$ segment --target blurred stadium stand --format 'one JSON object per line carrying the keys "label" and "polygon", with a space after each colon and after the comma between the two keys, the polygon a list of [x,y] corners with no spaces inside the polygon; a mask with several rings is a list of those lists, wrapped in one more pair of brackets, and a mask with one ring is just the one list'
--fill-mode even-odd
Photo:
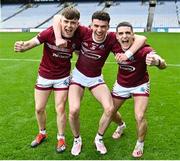
{"label": "blurred stadium stand", "polygon": [[165,1],[161,3],[157,3],[155,10],[153,25],[153,27],[179,27],[178,20],[176,12],[176,3],[174,2]]}
{"label": "blurred stadium stand", "polygon": [[122,21],[127,21],[131,22],[131,24],[135,27],[141,27],[145,28],[147,23],[148,11],[148,3],[146,4],[147,3],[142,4],[142,2],[138,1],[140,2],[136,1],[138,2],[123,2],[117,3],[106,9],[106,10],[111,16],[111,27],[116,27],[119,22]]}
{"label": "blurred stadium stand", "polygon": [[[52,20],[53,16],[61,11],[65,7],[70,5],[74,6],[79,10],[81,14],[80,23],[87,26],[91,24],[91,17],[92,13],[98,10],[104,10],[108,12],[111,16],[111,20],[110,25],[111,29],[115,29],[118,23],[122,21],[129,21],[133,26],[133,27],[142,29],[144,31],[153,31],[153,28],[166,28],[171,27],[176,28],[180,28],[180,0],[171,0],[167,1],[155,0],[143,0],[139,1],[135,0],[128,0],[124,1],[118,0],[101,0],[97,1],[93,0],[88,1],[82,0],[73,1],[61,0],[1,0],[2,3],[0,7],[1,16],[0,29],[10,29],[21,28],[28,31],[31,27],[32,29],[36,28],[41,29],[46,28],[52,24]],[[150,9],[150,2],[155,4]]]}

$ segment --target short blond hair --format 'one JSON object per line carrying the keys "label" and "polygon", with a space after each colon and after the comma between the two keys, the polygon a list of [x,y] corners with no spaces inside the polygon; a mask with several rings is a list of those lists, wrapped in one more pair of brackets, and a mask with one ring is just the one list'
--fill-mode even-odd
{"label": "short blond hair", "polygon": [[67,19],[73,20],[71,19],[79,20],[80,18],[80,13],[75,7],[69,6],[71,7],[67,7],[62,10],[61,15],[65,17]]}

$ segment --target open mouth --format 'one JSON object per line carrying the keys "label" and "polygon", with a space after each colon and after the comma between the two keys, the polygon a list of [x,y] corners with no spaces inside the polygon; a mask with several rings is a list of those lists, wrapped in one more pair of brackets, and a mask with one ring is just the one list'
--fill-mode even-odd
{"label": "open mouth", "polygon": [[123,40],[122,39],[121,44],[123,47],[124,48],[129,48],[130,42],[129,44],[129,40]]}
{"label": "open mouth", "polygon": [[65,31],[68,35],[71,34],[72,34],[73,30],[71,29],[65,29]]}
{"label": "open mouth", "polygon": [[122,43],[129,43],[129,40],[122,40]]}
{"label": "open mouth", "polygon": [[101,34],[97,34],[96,32],[96,36],[98,39],[102,39],[104,36],[104,35],[100,33]]}

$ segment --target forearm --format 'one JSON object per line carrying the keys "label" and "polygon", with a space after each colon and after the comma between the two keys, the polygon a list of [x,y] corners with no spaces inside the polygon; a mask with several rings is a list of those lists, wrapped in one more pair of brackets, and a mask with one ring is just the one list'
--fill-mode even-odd
{"label": "forearm", "polygon": [[32,38],[32,39],[28,41],[24,41],[23,47],[23,51],[26,51],[33,48],[38,45],[39,45],[39,43],[36,38]]}
{"label": "forearm", "polygon": [[62,39],[61,32],[61,28],[60,21],[61,15],[55,15],[53,18],[53,28],[56,40],[61,39]]}
{"label": "forearm", "polygon": [[19,41],[15,42],[14,49],[14,51],[19,52],[23,52],[28,50],[38,45],[39,44],[39,40],[38,42],[37,38],[32,38],[31,40],[25,41]]}
{"label": "forearm", "polygon": [[146,41],[146,37],[142,35],[135,35],[134,37],[134,41],[132,45],[129,49],[133,54],[137,52],[145,43]]}
{"label": "forearm", "polygon": [[146,37],[141,35],[135,35],[134,37],[134,41],[132,45],[125,53],[125,54],[128,60],[132,55],[133,55],[144,45],[146,41]]}

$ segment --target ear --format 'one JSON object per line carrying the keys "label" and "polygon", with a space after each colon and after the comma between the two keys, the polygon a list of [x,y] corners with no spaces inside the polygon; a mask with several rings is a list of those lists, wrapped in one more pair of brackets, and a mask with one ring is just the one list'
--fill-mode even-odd
{"label": "ear", "polygon": [[118,41],[118,33],[116,31],[116,38]]}
{"label": "ear", "polygon": [[134,40],[135,40],[135,36],[134,32],[132,33],[133,39]]}
{"label": "ear", "polygon": [[93,24],[92,22],[89,26],[92,30],[92,28]]}
{"label": "ear", "polygon": [[81,25],[80,24],[79,20],[77,23],[77,26]]}

